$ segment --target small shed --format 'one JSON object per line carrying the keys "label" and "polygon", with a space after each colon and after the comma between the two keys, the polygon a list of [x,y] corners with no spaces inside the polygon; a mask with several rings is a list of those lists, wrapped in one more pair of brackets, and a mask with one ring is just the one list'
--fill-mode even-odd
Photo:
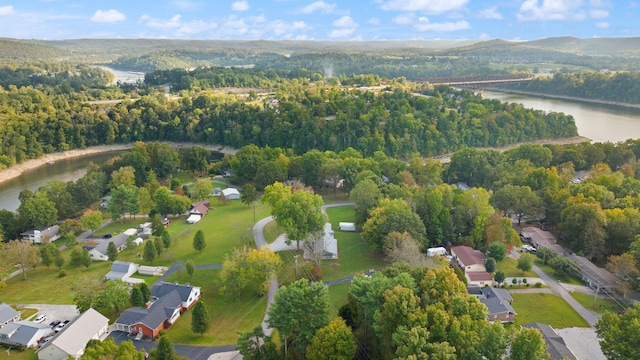
{"label": "small shed", "polygon": [[202,219],[202,216],[198,214],[191,214],[186,220],[188,224],[194,224],[198,222]]}
{"label": "small shed", "polygon": [[237,188],[227,188],[222,190],[222,193],[227,199],[232,200],[240,199],[241,195]]}
{"label": "small shed", "polygon": [[137,245],[135,246],[139,246],[143,243],[143,239],[140,237],[139,237],[134,240],[133,239],[133,244]]}
{"label": "small shed", "polygon": [[339,230],[343,231],[347,231],[352,232],[356,231],[356,227],[354,223],[348,222],[339,222]]}
{"label": "small shed", "polygon": [[148,266],[141,265],[138,269],[138,274],[142,275],[151,276],[160,276],[166,272],[168,270],[167,267],[159,266]]}

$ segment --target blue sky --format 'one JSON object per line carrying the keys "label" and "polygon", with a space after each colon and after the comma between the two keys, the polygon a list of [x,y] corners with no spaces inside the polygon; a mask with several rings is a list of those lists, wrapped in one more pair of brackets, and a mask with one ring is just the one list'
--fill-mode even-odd
{"label": "blue sky", "polygon": [[640,13],[640,5],[637,1],[619,0],[342,0],[241,0],[234,1],[201,0],[109,0],[15,0],[0,2],[0,37],[31,39],[116,38],[236,39],[279,39],[318,40],[481,39],[528,40],[554,36],[574,36],[583,38],[640,36],[640,27],[637,23]]}

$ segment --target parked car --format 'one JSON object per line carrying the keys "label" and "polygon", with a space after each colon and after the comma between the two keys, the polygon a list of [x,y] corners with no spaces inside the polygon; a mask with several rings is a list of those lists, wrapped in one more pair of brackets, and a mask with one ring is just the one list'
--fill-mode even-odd
{"label": "parked car", "polygon": [[53,321],[48,325],[53,328],[60,324],[62,322],[59,320],[55,320],[57,321]]}
{"label": "parked car", "polygon": [[69,320],[65,320],[63,323],[66,325],[67,324],[71,321]]}
{"label": "parked car", "polygon": [[57,325],[54,329],[54,330],[56,333],[62,330],[66,325],[65,323],[61,323]]}
{"label": "parked car", "polygon": [[41,314],[37,316],[33,321],[37,323],[41,323],[45,321],[47,317],[46,316],[45,314]]}

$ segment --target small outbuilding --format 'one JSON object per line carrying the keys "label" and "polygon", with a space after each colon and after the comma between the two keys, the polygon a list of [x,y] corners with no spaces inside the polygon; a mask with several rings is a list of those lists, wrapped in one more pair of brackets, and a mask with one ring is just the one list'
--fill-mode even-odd
{"label": "small outbuilding", "polygon": [[339,230],[344,231],[352,232],[356,231],[356,227],[355,223],[349,222],[339,222]]}
{"label": "small outbuilding", "polygon": [[222,193],[227,199],[232,200],[240,199],[241,195],[237,188],[226,188],[222,190]]}

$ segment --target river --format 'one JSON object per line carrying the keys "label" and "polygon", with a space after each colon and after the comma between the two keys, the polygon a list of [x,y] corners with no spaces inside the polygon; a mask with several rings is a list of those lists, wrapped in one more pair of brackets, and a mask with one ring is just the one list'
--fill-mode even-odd
{"label": "river", "polygon": [[43,186],[50,180],[75,181],[86,174],[86,167],[91,162],[101,164],[121,152],[119,151],[88,155],[57,161],[52,164],[44,165],[35,169],[26,171],[21,175],[13,179],[0,183],[0,208],[12,211],[16,210],[20,204],[18,197],[19,193],[24,189],[29,189],[34,191]]}
{"label": "river", "polygon": [[640,110],[613,106],[597,105],[579,102],[574,102],[514,94],[488,91],[483,91],[483,97],[497,99],[503,102],[510,102],[521,103],[527,108],[532,108],[547,111],[561,112],[573,116],[580,135],[588,138],[595,142],[620,142],[631,138],[635,139],[640,138]]}

